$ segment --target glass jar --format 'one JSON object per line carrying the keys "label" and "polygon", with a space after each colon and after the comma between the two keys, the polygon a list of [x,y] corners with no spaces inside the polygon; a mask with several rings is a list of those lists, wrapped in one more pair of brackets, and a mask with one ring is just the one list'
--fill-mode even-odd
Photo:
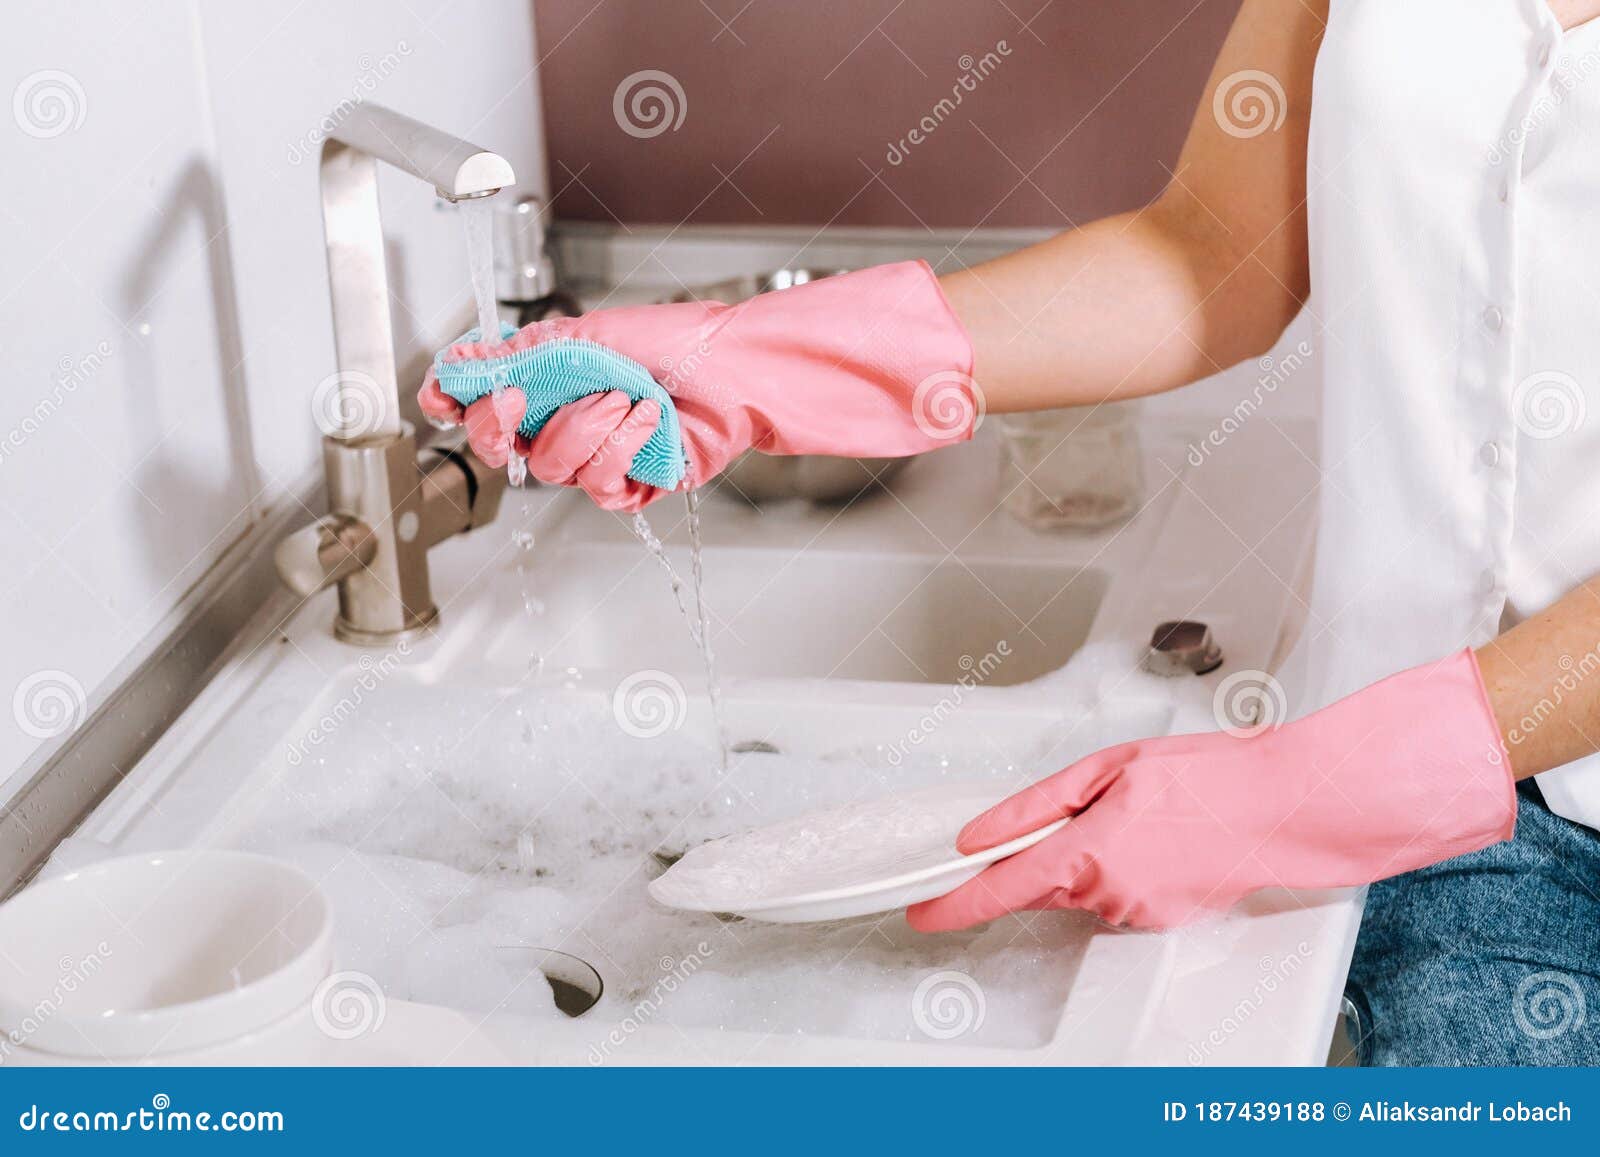
{"label": "glass jar", "polygon": [[1128,517],[1138,509],[1144,490],[1142,455],[1138,431],[1138,402],[1127,401],[1022,414],[997,415],[994,419],[1001,446],[1001,498],[1006,510],[1021,523],[1037,529],[1102,527]]}

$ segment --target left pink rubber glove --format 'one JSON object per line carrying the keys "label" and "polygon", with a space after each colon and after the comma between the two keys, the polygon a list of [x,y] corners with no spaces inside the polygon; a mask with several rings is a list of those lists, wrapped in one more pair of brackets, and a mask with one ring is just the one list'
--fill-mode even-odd
{"label": "left pink rubber glove", "polygon": [[[982,412],[982,398],[974,381],[972,344],[926,262],[909,261],[837,275],[733,304],[694,302],[610,309],[528,326],[501,350],[561,338],[588,339],[625,355],[644,366],[674,400],[688,460],[686,487],[702,485],[748,448],[775,455],[821,454],[851,457],[899,457],[949,446],[970,437]],[[436,420],[465,421],[474,451],[490,466],[504,465],[508,443],[527,458],[529,471],[542,482],[581,486],[602,507],[636,511],[665,493],[624,476],[634,455],[650,435],[660,414],[648,400],[633,406],[623,392],[588,396],[557,411],[532,442],[507,437],[522,419],[523,397],[513,389],[463,408],[440,391],[430,371],[418,396],[423,410]],[[494,348],[472,343],[453,347],[445,356],[481,357]]]}
{"label": "left pink rubber glove", "polygon": [[1385,679],[1300,720],[1245,738],[1223,732],[1152,739],[1107,748],[1016,794],[969,823],[957,841],[966,854],[1008,841],[1063,817],[1074,817],[1061,831],[1021,853],[998,862],[955,891],[907,910],[911,926],[926,933],[963,928],[1018,909],[1077,908],[1093,912],[1112,924],[1167,928],[1230,905],[1264,887],[1321,888],[1363,885],[1485,847],[1512,836],[1516,811],[1512,770],[1473,655],[1469,650]]}

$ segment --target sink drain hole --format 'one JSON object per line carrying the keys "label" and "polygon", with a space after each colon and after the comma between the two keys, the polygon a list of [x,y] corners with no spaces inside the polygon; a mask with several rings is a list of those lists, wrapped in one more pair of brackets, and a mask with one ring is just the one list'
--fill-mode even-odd
{"label": "sink drain hole", "polygon": [[597,1004],[604,992],[604,983],[598,971],[586,961],[574,955],[557,950],[533,947],[501,946],[494,950],[503,963],[516,968],[539,972],[550,986],[557,1009],[569,1017],[581,1016]]}

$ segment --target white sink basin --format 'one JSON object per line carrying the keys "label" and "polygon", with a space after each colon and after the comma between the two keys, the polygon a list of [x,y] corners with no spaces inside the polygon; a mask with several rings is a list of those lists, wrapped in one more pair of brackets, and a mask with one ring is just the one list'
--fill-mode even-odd
{"label": "white sink basin", "polygon": [[[830,678],[905,683],[953,683],[970,673],[985,655],[994,655],[983,681],[992,686],[1013,686],[1061,668],[1086,639],[1106,586],[1103,572],[1054,561],[963,560],[889,553],[713,547],[704,552],[705,587],[719,672],[733,678]],[[508,628],[495,641],[490,658],[508,664],[538,653],[549,666],[625,671],[646,667],[694,672],[699,661],[661,570],[635,543],[557,542],[550,550],[536,550],[523,584],[542,602],[542,613],[531,619],[520,616],[521,592],[508,590],[504,606]],[[691,576],[689,551],[670,535],[668,557],[681,577]]]}
{"label": "white sink basin", "polygon": [[[333,897],[339,967],[370,973],[394,1002],[446,1003],[471,1015],[510,1057],[530,1062],[1317,1063],[1324,1055],[1356,921],[1345,896],[1266,896],[1216,924],[1161,936],[1119,934],[1071,913],[1009,919],[978,933],[919,938],[897,917],[818,927],[763,928],[653,909],[643,892],[660,859],[706,837],[802,811],[940,781],[986,779],[1000,796],[1102,745],[1151,734],[1210,727],[1212,689],[1231,670],[1266,667],[1278,649],[1308,531],[1291,513],[1315,469],[1275,428],[1246,428],[1199,470],[1184,464],[1181,436],[1166,441],[1151,503],[1131,525],[1084,537],[1032,534],[992,509],[993,449],[981,442],[911,464],[894,486],[843,511],[796,506],[758,512],[713,495],[704,504],[706,583],[731,740],[758,749],[719,771],[702,669],[661,572],[618,519],[550,490],[510,496],[502,521],[434,552],[435,595],[444,610],[437,636],[387,651],[358,652],[331,639],[331,592],[240,647],[225,671],[84,827],[82,836],[117,851],[213,844],[279,853],[320,876]],[[553,1020],[533,989],[486,966],[485,946],[535,944],[587,958],[606,979],[607,996],[580,1021]],[[1165,682],[1135,670],[1139,648],[1157,621],[1181,616],[1210,622],[1229,659],[1216,675]],[[983,1002],[981,1021],[952,1033],[916,1010],[941,983]],[[663,502],[650,515],[678,570],[688,576],[679,504]],[[1272,494],[1245,486],[1229,455],[1287,481]],[[625,698],[643,686],[661,715],[628,718]],[[1270,1012],[1239,1019],[1270,973]]]}

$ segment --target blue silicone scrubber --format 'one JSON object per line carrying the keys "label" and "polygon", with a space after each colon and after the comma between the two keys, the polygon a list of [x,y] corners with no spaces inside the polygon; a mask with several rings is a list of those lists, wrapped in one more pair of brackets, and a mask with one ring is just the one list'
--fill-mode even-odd
{"label": "blue silicone scrubber", "polygon": [[[666,490],[676,489],[685,478],[686,460],[679,420],[673,400],[641,364],[602,345],[584,340],[561,338],[537,344],[495,358],[446,360],[446,350],[435,356],[434,369],[441,391],[466,406],[491,393],[498,384],[520,389],[526,398],[526,411],[517,433],[531,439],[560,407],[593,394],[621,390],[636,402],[649,398],[657,402],[662,413],[656,429],[634,458],[627,475],[640,482]],[[502,340],[516,335],[515,326],[502,326]],[[478,341],[476,328],[457,341]]]}

